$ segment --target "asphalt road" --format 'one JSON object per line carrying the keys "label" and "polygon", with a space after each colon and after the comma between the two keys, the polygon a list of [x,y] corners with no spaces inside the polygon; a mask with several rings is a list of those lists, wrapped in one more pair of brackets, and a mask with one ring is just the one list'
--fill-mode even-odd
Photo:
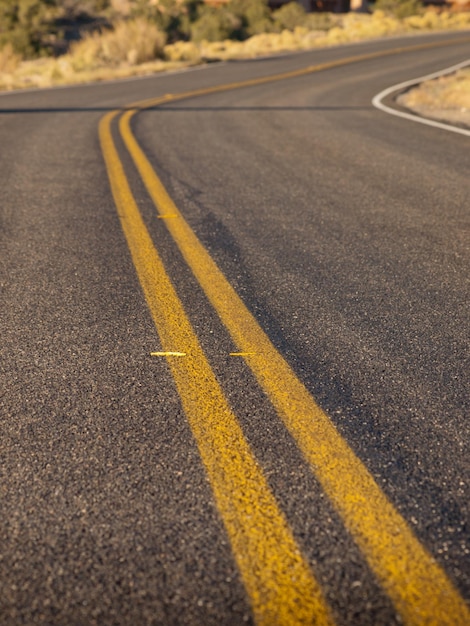
{"label": "asphalt road", "polygon": [[[470,153],[469,138],[389,116],[371,107],[372,96],[392,84],[441,69],[468,58],[470,40],[460,33],[374,42],[261,60],[220,64],[186,72],[106,84],[0,96],[1,335],[2,369],[0,457],[0,623],[7,625],[185,625],[334,623],[369,625],[466,623],[465,601],[470,601],[468,364]],[[175,100],[135,113],[129,128],[181,214],[161,209],[160,217],[124,142],[116,117],[97,134],[102,117],[133,102],[271,75],[398,48],[402,50],[285,79]],[[200,244],[170,228],[186,223]],[[150,356],[173,349],[188,356]],[[131,188],[110,188],[113,179]],[[219,416],[210,407],[226,402]],[[418,43],[448,44],[417,49]],[[160,258],[167,274],[156,272]],[[141,218],[131,213],[134,199]]]}

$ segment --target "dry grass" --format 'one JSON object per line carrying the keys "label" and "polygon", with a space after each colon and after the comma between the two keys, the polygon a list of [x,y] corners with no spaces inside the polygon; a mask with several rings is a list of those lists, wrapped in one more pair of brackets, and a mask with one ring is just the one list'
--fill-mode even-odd
{"label": "dry grass", "polygon": [[388,16],[380,10],[370,15],[351,13],[344,15],[330,15],[330,30],[313,30],[305,26],[277,33],[268,33],[256,35],[243,42],[229,40],[221,42],[179,42],[165,46],[165,36],[155,26],[143,20],[123,21],[116,23],[114,30],[90,35],[73,46],[69,53],[58,59],[45,59],[23,62],[7,47],[0,51],[0,90],[71,84],[148,74],[213,60],[252,58],[277,52],[303,50],[389,36],[404,33],[435,30],[457,30],[470,28],[470,12],[455,13],[427,11],[422,15],[399,19]]}
{"label": "dry grass", "polygon": [[192,42],[179,41],[171,45],[166,46],[164,50],[166,60],[172,62],[184,62],[188,64],[197,64],[201,62],[202,52],[200,46]]}
{"label": "dry grass", "polygon": [[21,56],[15,53],[12,45],[8,42],[0,51],[0,74],[10,74],[15,72],[22,60]]}
{"label": "dry grass", "polygon": [[157,60],[133,66],[127,64],[116,67],[98,66],[77,71],[72,68],[69,59],[63,57],[59,59],[45,59],[23,62],[14,74],[0,74],[0,90],[6,90],[36,88],[45,88],[53,86],[60,86],[102,81],[148,75],[180,68],[188,65],[187,63],[167,62],[163,60]]}
{"label": "dry grass", "polygon": [[77,72],[104,66],[114,68],[122,65],[135,66],[163,57],[163,53],[166,37],[156,26],[142,19],[128,21],[121,21],[116,23],[113,30],[91,33],[78,42],[72,45],[70,52],[67,56],[73,70]]}
{"label": "dry grass", "polygon": [[407,95],[407,102],[411,106],[423,105],[429,107],[433,107],[455,109],[465,109],[470,111],[470,68],[466,68],[461,70],[454,74],[449,76],[443,76],[434,80],[426,81],[418,87],[411,90]]}
{"label": "dry grass", "polygon": [[0,89],[12,89],[72,84],[126,77],[171,69],[176,65],[163,61],[166,36],[153,24],[141,19],[116,22],[113,30],[107,30],[90,34],[71,46],[69,53],[56,59],[46,58],[23,62],[2,70],[2,58],[10,58],[11,54],[5,54],[6,47],[0,53]]}
{"label": "dry grass", "polygon": [[465,68],[454,74],[427,81],[409,91],[398,99],[399,103],[420,114],[441,119],[462,122],[470,126],[470,68]]}

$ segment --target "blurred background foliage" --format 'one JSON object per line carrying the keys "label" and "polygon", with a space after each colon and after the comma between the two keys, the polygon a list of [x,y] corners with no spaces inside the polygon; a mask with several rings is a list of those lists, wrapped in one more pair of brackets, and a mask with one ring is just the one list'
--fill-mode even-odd
{"label": "blurred background foliage", "polygon": [[421,13],[424,8],[423,3],[419,0],[376,0],[375,5],[374,4],[376,10],[381,10],[400,19]]}
{"label": "blurred background foliage", "polygon": [[[67,51],[79,41],[104,36],[111,47],[110,32],[124,32],[123,23],[138,24],[131,27],[145,37],[154,36],[159,38],[160,44],[154,48],[159,50],[163,40],[167,43],[191,41],[197,43],[202,41],[215,42],[229,39],[237,41],[243,41],[254,35],[292,31],[301,26],[310,30],[327,31],[332,25],[332,15],[327,13],[307,13],[299,2],[291,2],[273,10],[268,7],[268,0],[229,0],[218,5],[207,4],[202,0],[0,0],[0,50],[6,50],[10,58],[12,54],[19,58],[27,59],[45,56],[59,56]],[[419,0],[376,0],[375,8],[399,18],[418,13],[422,5]],[[148,30],[143,27],[144,22],[148,25]]]}

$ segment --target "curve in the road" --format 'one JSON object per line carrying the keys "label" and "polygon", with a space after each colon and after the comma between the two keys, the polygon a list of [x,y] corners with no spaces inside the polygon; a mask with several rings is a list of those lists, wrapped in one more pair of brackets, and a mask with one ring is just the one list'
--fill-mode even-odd
{"label": "curve in the road", "polygon": [[[355,455],[273,345],[225,278],[172,201],[134,137],[130,125],[131,118],[140,110],[179,100],[296,77],[368,59],[400,53],[402,48],[356,56],[277,75],[166,96],[129,105],[130,109],[121,116],[119,127],[122,138],[161,217],[177,216],[165,223],[189,266],[262,387],[302,451],[366,557],[370,566],[392,599],[406,624],[466,624],[470,617],[467,607],[445,574],[415,537],[408,525],[385,496],[367,469]],[[205,453],[206,446],[213,451],[217,446],[206,443],[207,432],[212,426],[200,423],[201,406],[192,417],[195,400],[190,400],[191,392],[190,376],[179,360],[170,359],[170,365],[209,474],[220,510],[232,541],[232,546],[259,623],[268,623],[274,606],[259,601],[261,592],[279,583],[267,567],[263,571],[266,578],[259,587],[260,574],[252,575],[257,564],[243,562],[244,549],[237,541],[237,531],[231,528],[231,511],[239,495],[224,475],[229,466],[226,458],[219,458],[215,464]],[[116,111],[103,119],[100,129],[101,142],[116,203],[121,217],[124,211],[123,225],[140,279],[164,347],[164,351],[182,350],[189,352],[196,350],[165,340],[167,322],[154,312],[159,306],[154,295],[159,283],[147,278],[146,264],[156,253],[142,223],[139,228],[145,235],[128,235],[129,223],[125,213],[129,200],[124,171],[112,138],[111,121],[117,115]],[[246,511],[244,503],[239,510],[240,518],[253,515],[252,504],[261,500],[256,495]],[[328,612],[321,600],[317,605],[318,618],[322,623],[328,620]],[[310,599],[319,593],[311,591],[303,597],[303,606],[313,606]],[[142,253],[147,260],[139,260],[139,239],[148,241]],[[446,44],[441,43],[415,45],[416,51]],[[210,365],[202,379],[211,380]],[[182,319],[175,325],[184,326],[184,312],[181,308]],[[238,475],[239,467],[232,467],[234,475]],[[290,541],[282,543],[289,552]],[[250,452],[245,450],[244,456],[250,458]],[[300,597],[295,594],[293,605]],[[258,476],[261,485],[264,477]]]}
{"label": "curve in the road", "polygon": [[372,99],[373,106],[384,112],[401,118],[433,127],[467,136],[470,136],[470,130],[453,125],[412,114],[390,107],[383,103],[384,99],[391,95],[402,91],[426,81],[435,79],[441,76],[453,73],[469,65],[470,59],[449,68],[424,76],[396,84],[383,90]]}

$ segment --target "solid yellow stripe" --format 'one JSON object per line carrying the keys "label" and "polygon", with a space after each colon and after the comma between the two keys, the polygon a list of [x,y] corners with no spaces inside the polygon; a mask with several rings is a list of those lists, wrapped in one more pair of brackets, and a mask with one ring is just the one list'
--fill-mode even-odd
{"label": "solid yellow stripe", "polygon": [[[416,538],[406,522],[385,496],[367,469],[355,455],[329,419],[295,375],[220,271],[179,212],[135,139],[130,128],[130,119],[137,112],[130,110],[120,119],[120,131],[126,145],[160,214],[178,213],[179,219],[165,222],[184,257],[241,352],[251,353],[245,359],[312,467],[319,480],[364,554],[370,566],[393,601],[397,610],[407,625],[465,626],[470,623],[470,613],[465,603],[445,573]],[[178,99],[224,90],[221,87],[179,94]],[[241,86],[261,84],[268,79],[260,79],[237,84]],[[329,65],[346,64],[346,60]],[[309,73],[316,68],[308,68],[304,73]],[[292,77],[293,72],[279,77]],[[430,47],[426,44],[413,49]],[[160,100],[152,100],[153,107]],[[361,55],[365,58],[378,55]]]}
{"label": "solid yellow stripe", "polygon": [[181,350],[187,356],[168,360],[176,386],[210,480],[218,508],[226,528],[235,558],[250,599],[257,624],[268,626],[281,625],[334,624],[318,585],[301,554],[289,528],[245,439],[235,416],[230,408],[200,345],[145,226],[128,183],[111,135],[111,122],[116,112],[105,115],[100,124],[100,141],[116,206],[138,276],[160,338],[163,352]]}
{"label": "solid yellow stripe", "polygon": [[425,50],[431,48],[444,47],[457,44],[470,42],[468,35],[451,41],[422,43],[406,47],[395,48],[390,50],[362,54],[319,64],[309,66],[295,70],[268,76],[229,83],[190,91],[177,94],[168,94],[128,105],[128,109],[144,109],[185,99],[211,94],[219,93],[247,87],[260,85],[303,76],[334,68],[372,59],[395,55],[405,52]]}

